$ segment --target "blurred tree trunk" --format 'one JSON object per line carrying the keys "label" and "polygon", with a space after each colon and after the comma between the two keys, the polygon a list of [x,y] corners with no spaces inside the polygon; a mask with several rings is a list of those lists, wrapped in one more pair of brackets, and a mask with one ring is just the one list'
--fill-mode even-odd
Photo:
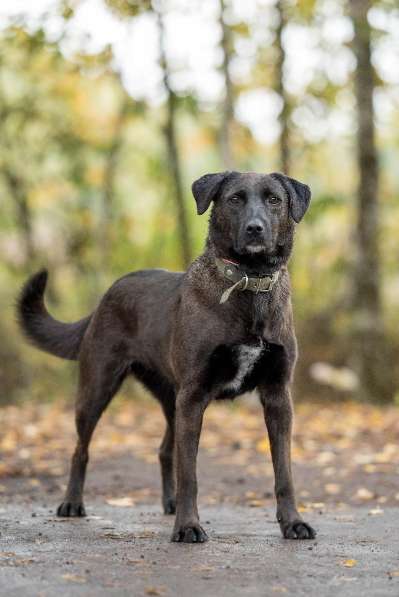
{"label": "blurred tree trunk", "polygon": [[286,23],[286,0],[277,0],[276,7],[278,14],[278,24],[276,30],[276,36],[275,45],[277,52],[277,57],[275,71],[275,83],[276,91],[280,96],[282,103],[282,108],[279,117],[280,128],[279,145],[279,169],[288,176],[290,173],[290,148],[289,129],[290,107],[289,100],[285,89],[284,78],[285,51],[282,40],[284,30]]}
{"label": "blurred tree trunk", "polygon": [[32,219],[32,214],[28,202],[26,190],[22,181],[18,176],[14,174],[11,170],[4,168],[3,173],[6,180],[15,204],[15,210],[17,223],[22,235],[23,242],[24,259],[26,266],[34,260],[35,250],[33,238]]}
{"label": "blurred tree trunk", "polygon": [[230,66],[232,46],[231,33],[230,29],[226,23],[224,18],[225,6],[225,0],[219,0],[220,12],[219,23],[222,31],[221,46],[223,57],[222,68],[222,72],[224,80],[225,95],[222,108],[222,119],[219,139],[221,156],[223,167],[228,170],[232,170],[234,166],[231,137],[232,133],[232,126],[234,118],[234,107],[233,88],[230,73]]}
{"label": "blurred tree trunk", "polygon": [[164,128],[165,139],[167,147],[169,166],[174,188],[174,199],[176,204],[176,208],[178,221],[178,232],[180,237],[181,257],[183,266],[186,267],[192,262],[192,252],[188,220],[184,198],[183,186],[181,172],[181,166],[177,144],[176,121],[177,99],[176,95],[170,85],[170,76],[165,47],[165,35],[164,18],[160,7],[156,11],[159,34],[160,56],[160,62],[163,73],[163,80],[164,86],[167,96],[167,116]]}
{"label": "blurred tree trunk", "polygon": [[354,300],[354,337],[355,359],[360,381],[359,393],[362,399],[386,402],[392,400],[393,394],[392,369],[389,363],[389,357],[384,335],[380,286],[379,225],[379,208],[378,204],[379,182],[379,170],[375,136],[373,101],[374,81],[374,73],[371,61],[371,30],[366,16],[371,5],[369,0],[349,0],[350,12],[354,28],[353,48],[357,62],[355,77],[355,95],[357,107],[358,128],[357,133],[357,153],[359,177],[357,193],[357,224],[356,233],[357,251],[354,281],[355,285]]}
{"label": "blurred tree trunk", "polygon": [[100,227],[100,235],[99,242],[101,249],[101,268],[106,271],[109,266],[111,248],[111,226],[114,218],[115,202],[115,181],[116,177],[118,160],[123,140],[124,125],[129,108],[130,99],[126,96],[122,101],[115,122],[112,140],[107,155],[104,172],[103,185],[103,194],[102,221]]}

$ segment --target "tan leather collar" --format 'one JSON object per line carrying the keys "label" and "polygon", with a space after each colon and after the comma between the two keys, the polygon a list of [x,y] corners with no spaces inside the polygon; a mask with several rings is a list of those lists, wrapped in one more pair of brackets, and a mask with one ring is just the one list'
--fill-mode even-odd
{"label": "tan leather collar", "polygon": [[259,276],[249,275],[241,269],[239,265],[226,259],[219,258],[215,258],[215,262],[218,270],[226,280],[230,281],[233,285],[228,288],[221,296],[220,303],[226,302],[234,290],[243,291],[248,290],[255,293],[262,292],[270,292],[277,281],[279,276],[279,271],[273,272],[275,273]]}

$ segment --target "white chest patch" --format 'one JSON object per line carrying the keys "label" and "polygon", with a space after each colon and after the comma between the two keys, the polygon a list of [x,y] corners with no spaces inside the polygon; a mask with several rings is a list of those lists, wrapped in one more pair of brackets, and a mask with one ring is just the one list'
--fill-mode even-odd
{"label": "white chest patch", "polygon": [[225,390],[238,391],[242,385],[245,377],[250,374],[254,366],[263,352],[263,347],[260,343],[259,345],[242,345],[237,348],[236,356],[238,368],[235,377],[225,385]]}

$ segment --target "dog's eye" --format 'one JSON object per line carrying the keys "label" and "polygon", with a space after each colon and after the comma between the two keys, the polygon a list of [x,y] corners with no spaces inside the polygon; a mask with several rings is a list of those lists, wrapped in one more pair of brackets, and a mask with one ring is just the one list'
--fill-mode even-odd
{"label": "dog's eye", "polygon": [[241,196],[237,195],[236,195],[229,197],[229,202],[234,205],[238,205],[238,204],[242,203],[243,200]]}
{"label": "dog's eye", "polygon": [[281,203],[281,199],[275,196],[268,196],[267,199],[268,203],[272,205],[277,205]]}

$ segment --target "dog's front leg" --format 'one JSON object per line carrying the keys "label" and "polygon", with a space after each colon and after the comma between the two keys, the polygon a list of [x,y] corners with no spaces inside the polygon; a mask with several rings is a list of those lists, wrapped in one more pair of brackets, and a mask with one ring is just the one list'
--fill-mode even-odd
{"label": "dog's front leg", "polygon": [[171,541],[191,543],[207,541],[207,535],[200,525],[197,506],[197,487],[196,462],[203,417],[207,402],[191,390],[182,390],[178,393],[176,403],[176,433],[175,437],[176,447],[177,482],[176,509],[176,518]]}
{"label": "dog's front leg", "polygon": [[291,539],[312,539],[317,535],[310,525],[304,522],[297,510],[291,468],[291,442],[293,410],[289,387],[283,383],[260,388],[260,396],[264,411],[264,415],[269,437],[275,477],[275,492],[277,503],[277,518],[284,538]]}

